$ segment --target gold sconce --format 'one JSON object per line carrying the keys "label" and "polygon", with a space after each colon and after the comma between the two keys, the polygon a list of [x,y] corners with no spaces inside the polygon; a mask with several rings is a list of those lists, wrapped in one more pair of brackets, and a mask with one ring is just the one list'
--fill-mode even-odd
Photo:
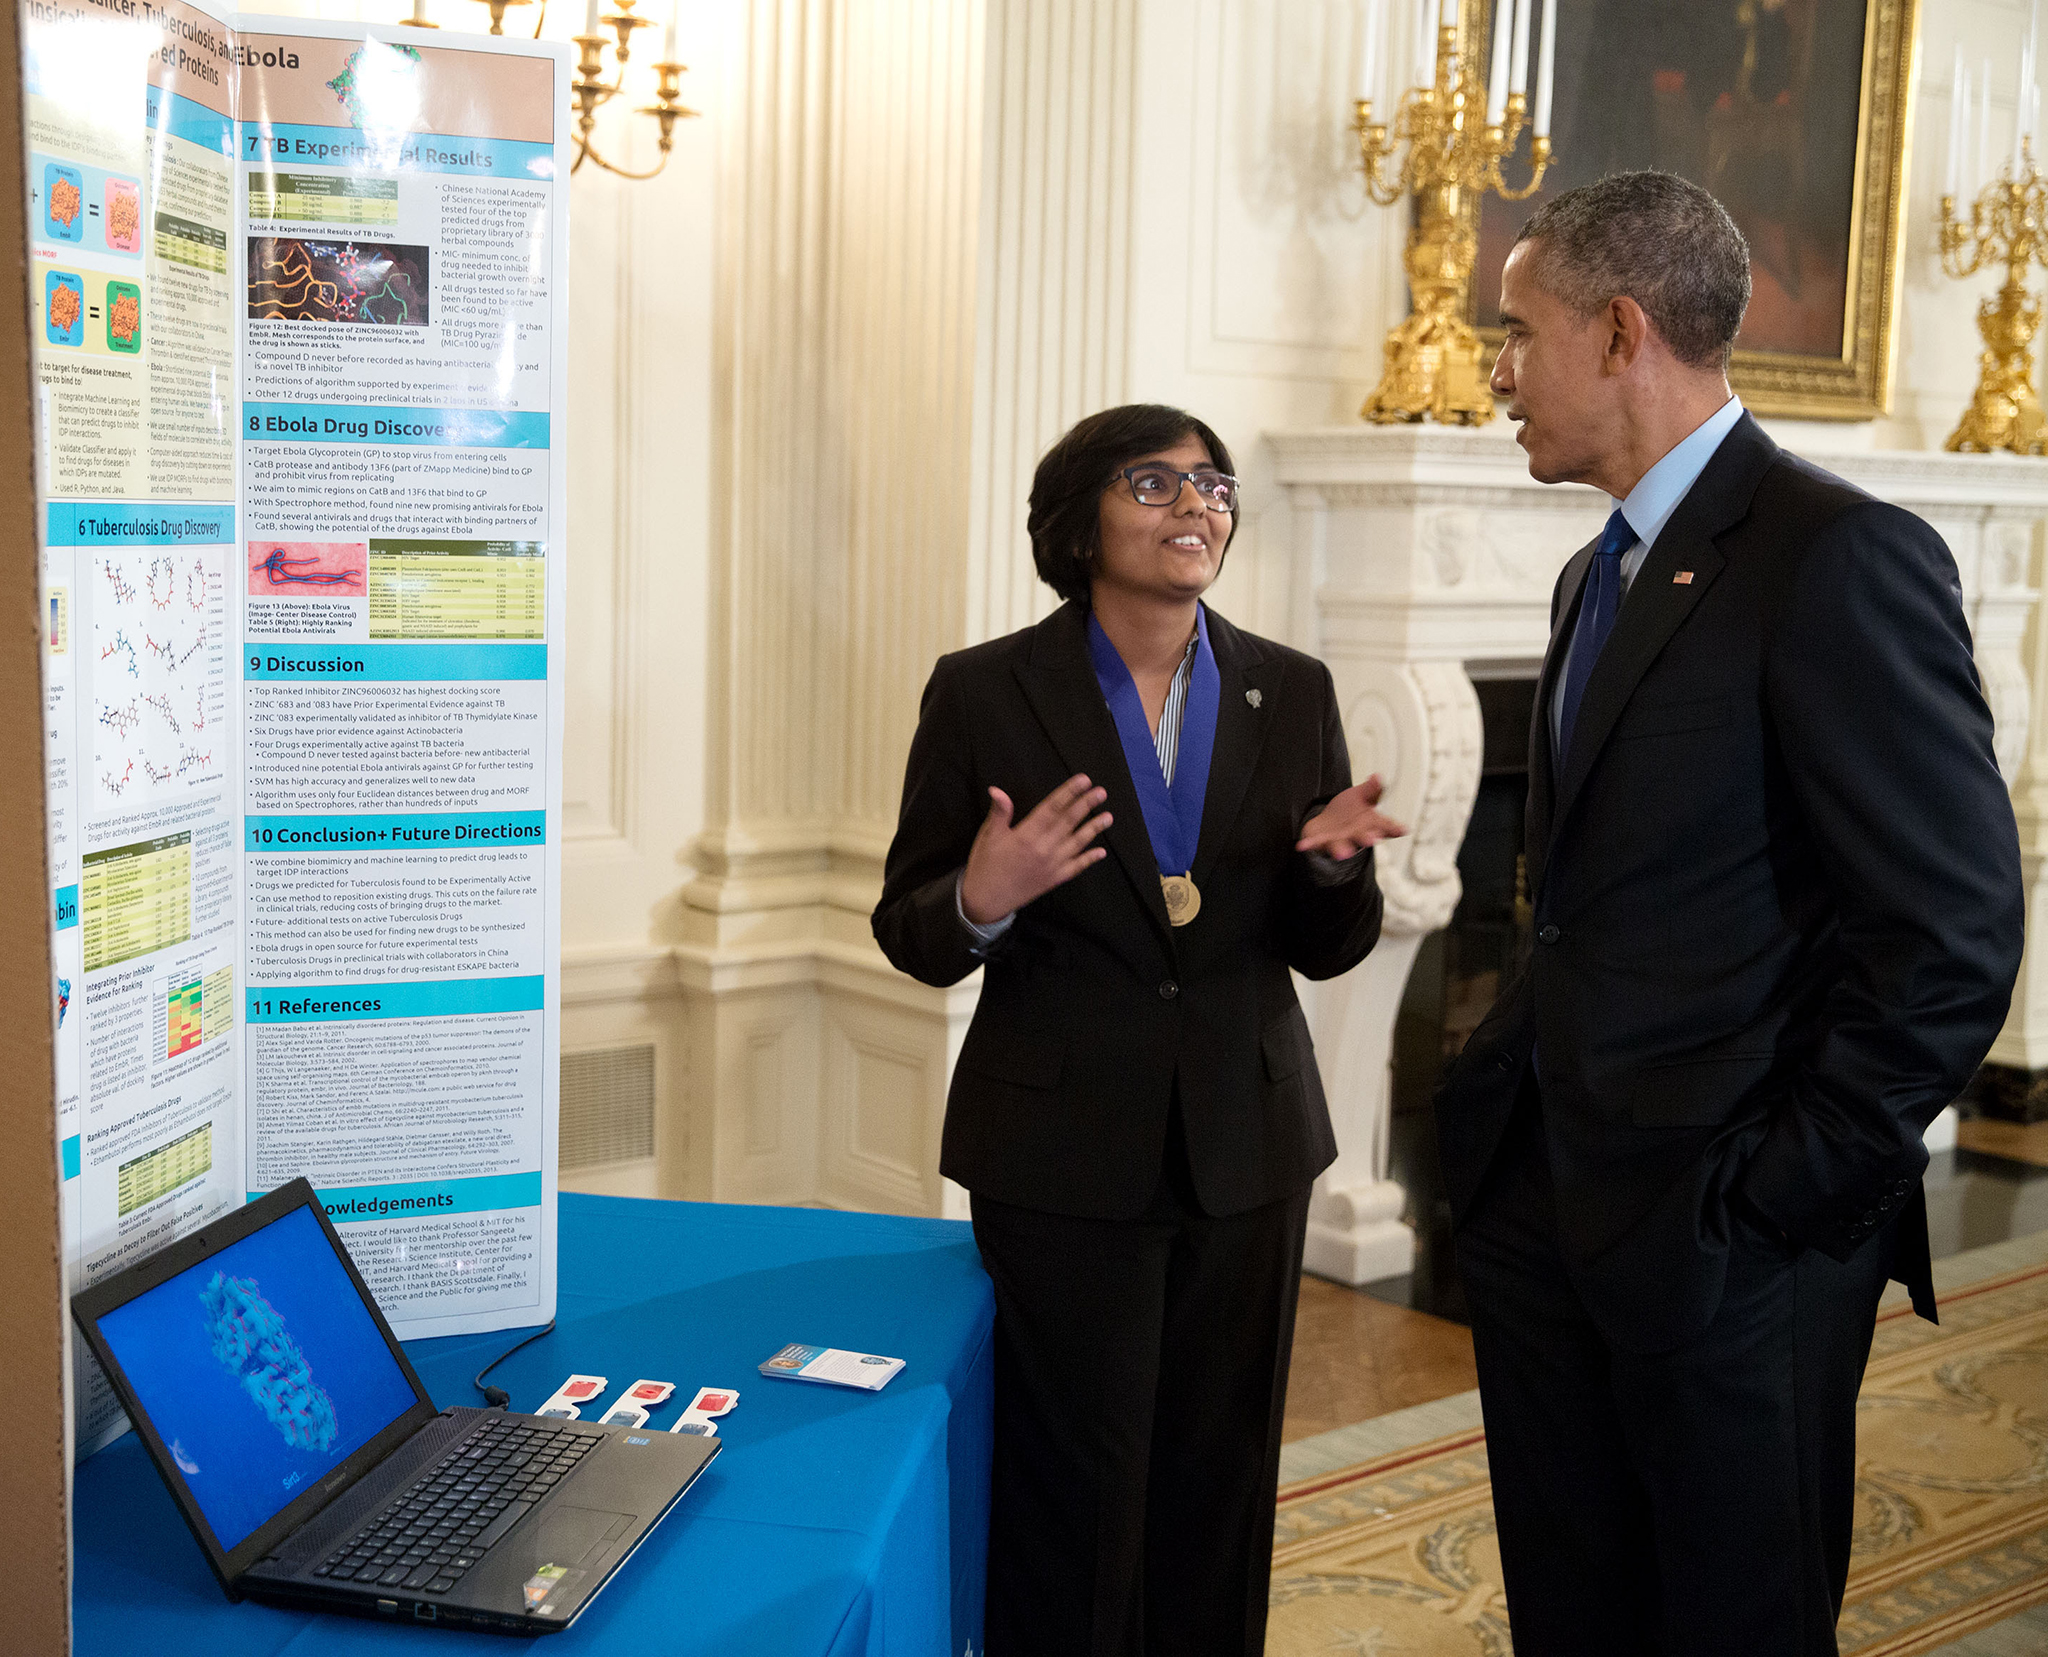
{"label": "gold sconce", "polygon": [[[652,168],[636,172],[614,163],[597,150],[593,136],[599,109],[624,93],[633,32],[654,22],[635,11],[636,0],[616,0],[617,10],[603,14],[600,0],[588,0],[583,31],[573,38],[580,57],[571,85],[571,103],[577,119],[575,172],[588,160],[620,177],[635,180],[651,179],[663,171],[672,148],[673,129],[678,119],[696,117],[701,113],[680,103],[680,79],[688,67],[677,59],[677,25],[673,9],[665,27],[662,58],[653,65],[656,78],[655,102],[635,111],[656,118],[660,158]],[[505,13],[513,6],[528,4],[532,0],[476,0],[487,7],[491,16],[490,35],[502,35]],[[425,17],[426,0],[414,0],[413,16],[406,20],[412,27],[437,27]],[[612,54],[611,76],[606,78],[605,54],[608,46]]]}
{"label": "gold sconce", "polygon": [[[1938,241],[1942,270],[1953,279],[1964,279],[1986,268],[2005,267],[2006,280],[1995,295],[1980,302],[1977,320],[1983,343],[1979,379],[1971,404],[1945,443],[1947,451],[2041,454],[2048,450],[2043,411],[2033,387],[2034,358],[2030,347],[2042,321],[2042,304],[2027,293],[2025,281],[2032,264],[2048,265],[2048,185],[2036,168],[2026,128],[2040,101],[2034,74],[2036,45],[2031,36],[2021,51],[2012,158],[1987,177],[1990,62],[1986,61],[1981,85],[1965,73],[1958,53],[1951,107],[1946,187],[1939,206]],[[1967,218],[1957,219],[1956,202],[1968,179],[1971,195]],[[1972,91],[1978,99],[1975,122],[1971,116]]]}
{"label": "gold sconce", "polygon": [[[1391,125],[1375,122],[1372,112],[1389,0],[1367,0],[1365,59],[1353,123],[1368,194],[1388,207],[1412,195],[1418,205],[1403,257],[1413,298],[1411,315],[1387,335],[1383,377],[1360,411],[1363,418],[1380,423],[1424,421],[1477,426],[1494,418],[1494,404],[1481,342],[1466,317],[1477,249],[1479,203],[1489,190],[1513,201],[1535,194],[1552,159],[1550,124],[1557,0],[1544,0],[1533,123],[1527,93],[1532,0],[1494,0],[1491,75],[1483,85],[1471,53],[1461,52],[1460,0],[1421,0],[1417,84],[1399,95]],[[1530,179],[1518,189],[1506,183],[1502,164],[1514,155],[1525,123],[1531,125]],[[1405,143],[1407,155],[1395,163],[1395,152]],[[1485,0],[1470,0],[1477,13]]]}

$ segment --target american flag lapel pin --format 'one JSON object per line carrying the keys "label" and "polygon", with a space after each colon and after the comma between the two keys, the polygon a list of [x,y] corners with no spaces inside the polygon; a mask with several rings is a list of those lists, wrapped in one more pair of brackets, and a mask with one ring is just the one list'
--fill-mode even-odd
{"label": "american flag lapel pin", "polygon": [[1687,570],[1682,570],[1675,573],[1673,577],[1673,584],[1680,585],[1690,585],[1694,579],[1694,572]]}

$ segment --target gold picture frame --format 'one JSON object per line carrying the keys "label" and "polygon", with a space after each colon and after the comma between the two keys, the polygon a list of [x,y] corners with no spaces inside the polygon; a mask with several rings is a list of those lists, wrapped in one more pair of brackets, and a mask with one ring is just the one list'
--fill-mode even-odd
{"label": "gold picture frame", "polygon": [[[1617,58],[1614,0],[1558,0],[1557,164],[1540,194],[1520,205],[1489,198],[1482,206],[1472,317],[1491,350],[1499,347],[1497,275],[1515,231],[1546,198],[1611,171],[1662,165],[1716,190],[1751,240],[1756,293],[1729,371],[1731,383],[1750,410],[1761,415],[1850,421],[1874,419],[1890,411],[1896,362],[1918,0],[1688,0],[1684,6],[1630,6],[1632,57]],[[1849,98],[1842,38],[1859,9],[1863,38],[1854,100],[1853,167],[1845,168]],[[1763,199],[1797,202],[1801,210],[1771,214],[1731,185],[1730,156],[1743,154]],[[1656,18],[1670,10],[1672,34],[1659,38]]]}

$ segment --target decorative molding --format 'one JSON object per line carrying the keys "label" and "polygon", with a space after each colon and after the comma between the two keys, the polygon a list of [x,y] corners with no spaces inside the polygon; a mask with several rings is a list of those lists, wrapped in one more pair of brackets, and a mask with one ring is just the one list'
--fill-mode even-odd
{"label": "decorative molding", "polygon": [[[1396,718],[1410,730],[1417,778],[1408,766],[1396,765],[1387,775],[1389,805],[1409,825],[1409,835],[1381,848],[1375,860],[1386,907],[1384,932],[1422,935],[1447,925],[1463,893],[1456,860],[1477,796],[1483,751],[1482,719],[1475,690],[1459,663],[1417,662],[1395,669],[1380,668],[1375,678],[1404,692]],[[1358,771],[1378,769],[1359,760]]]}
{"label": "decorative molding", "polygon": [[920,1023],[855,1003],[832,1003],[826,1007],[824,1146],[821,1189],[827,1198],[844,1206],[930,1214],[936,1207],[935,1170],[927,1165],[926,1117],[932,1100],[943,1110],[944,1086],[933,1087],[933,1057],[928,1032]]}
{"label": "decorative molding", "polygon": [[681,992],[674,951],[666,946],[651,944],[625,944],[563,950],[560,994],[564,1007],[624,1003],[640,1004],[674,997]]}
{"label": "decorative molding", "polygon": [[781,1110],[785,1092],[782,1061],[782,1029],[755,1027],[745,1036],[744,1149],[749,1158],[771,1157],[782,1149]]}
{"label": "decorative molding", "polygon": [[[1186,99],[1189,366],[1196,372],[1369,384],[1378,374],[1381,333],[1407,306],[1400,232],[1366,201],[1347,121],[1365,14],[1353,7],[1307,6],[1285,0],[1204,0],[1188,29],[1194,42],[1191,76],[1205,96]],[[1397,18],[1393,62],[1413,59],[1411,11]]]}

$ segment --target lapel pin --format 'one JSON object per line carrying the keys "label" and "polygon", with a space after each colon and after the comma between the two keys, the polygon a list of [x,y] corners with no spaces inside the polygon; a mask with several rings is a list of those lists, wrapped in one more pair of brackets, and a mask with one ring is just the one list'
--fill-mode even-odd
{"label": "lapel pin", "polygon": [[1262,693],[1258,688],[1247,689],[1245,694],[1246,700],[1252,708],[1257,709],[1262,705]]}
{"label": "lapel pin", "polygon": [[1690,585],[1694,578],[1694,572],[1687,569],[1674,573],[1673,584],[1680,585]]}

